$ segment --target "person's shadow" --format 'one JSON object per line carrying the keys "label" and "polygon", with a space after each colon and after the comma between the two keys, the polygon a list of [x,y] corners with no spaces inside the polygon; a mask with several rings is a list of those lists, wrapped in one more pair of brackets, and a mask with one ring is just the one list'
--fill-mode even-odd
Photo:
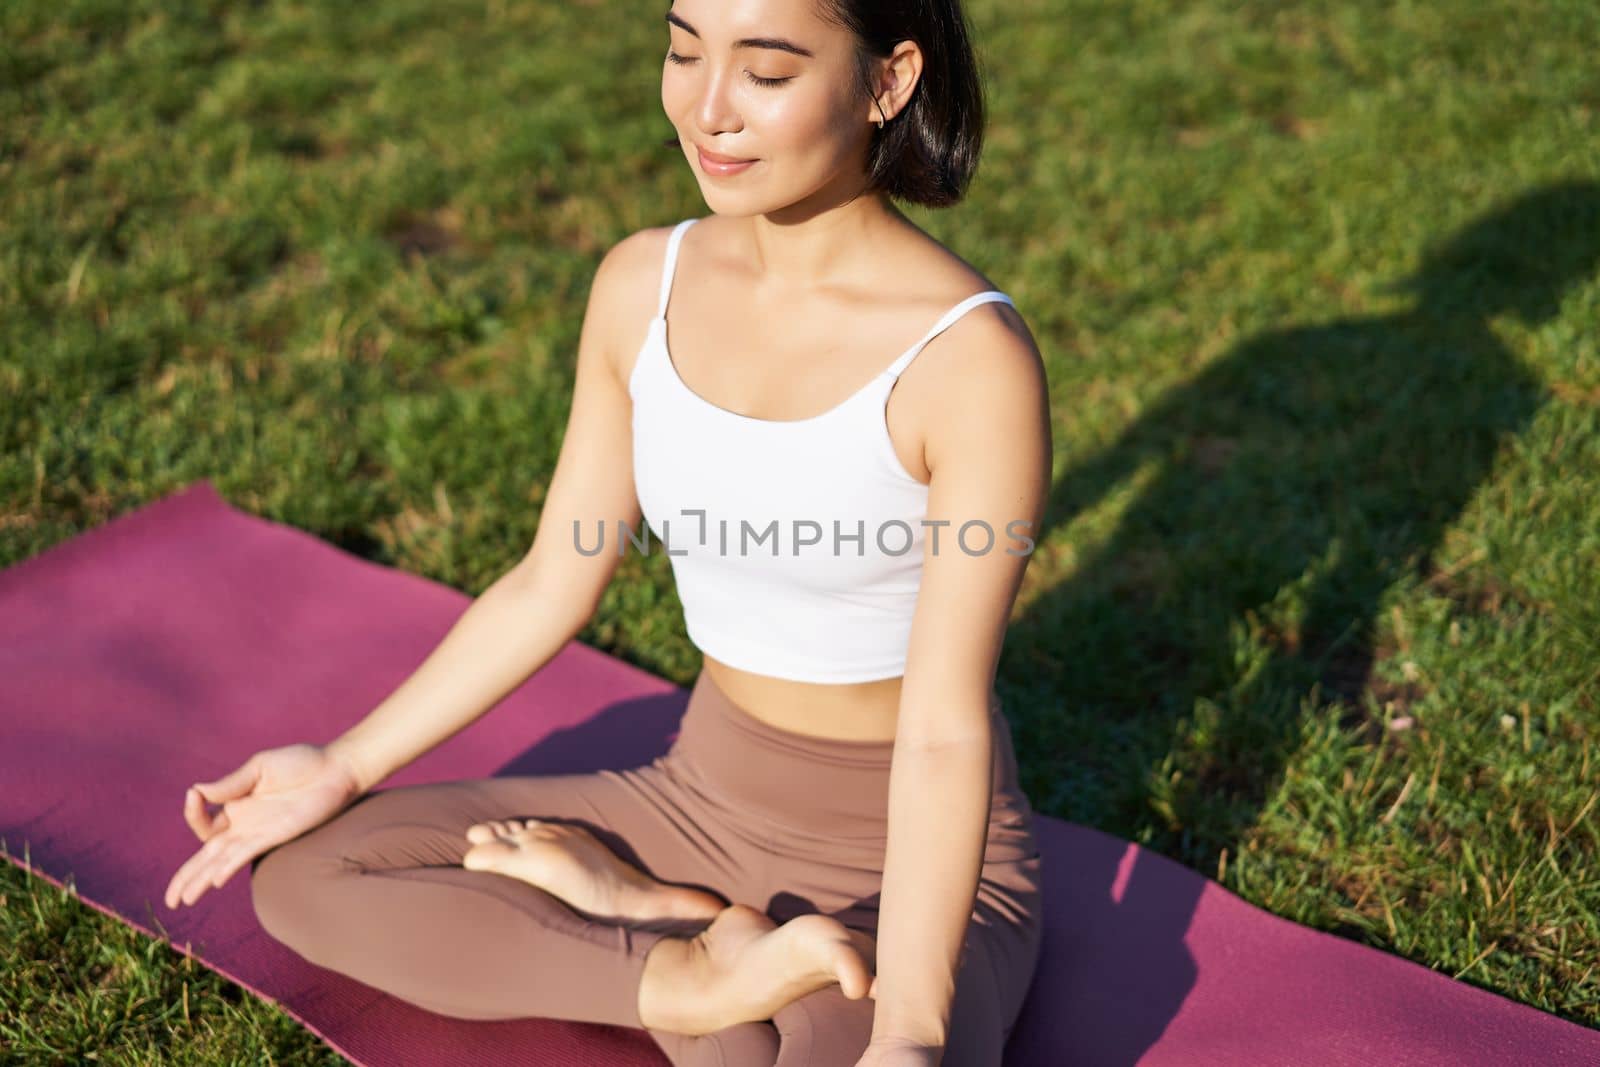
{"label": "person's shadow", "polygon": [[[1380,606],[1398,581],[1430,581],[1450,596],[1474,562],[1441,541],[1544,399],[1539,381],[1498,339],[1491,320],[1507,312],[1532,325],[1553,318],[1568,287],[1590,274],[1600,256],[1600,183],[1576,181],[1534,190],[1477,219],[1429,252],[1404,288],[1416,297],[1409,311],[1255,334],[1153,403],[1115,441],[1071,466],[1053,487],[1038,539],[1112,497],[1110,528],[1082,532],[1072,576],[1031,602],[1013,622],[1001,656],[999,684],[1011,712],[1026,792],[1038,810],[1150,846],[1209,876],[1221,855],[1254,823],[1311,717],[1333,711],[1345,727],[1381,731],[1372,712],[1402,714],[1411,696],[1402,656],[1374,644]],[[1092,910],[1144,946],[1130,966],[1163,995],[1127,1008],[1110,1062],[1132,1062],[1159,1037],[1193,983],[1194,965],[1181,941],[1197,893],[1142,893],[1136,864],[1123,894]],[[1156,912],[1167,943],[1157,948],[1146,935]],[[1086,875],[1069,855],[1049,866]],[[1401,661],[1375,675],[1374,662],[1390,655]]]}

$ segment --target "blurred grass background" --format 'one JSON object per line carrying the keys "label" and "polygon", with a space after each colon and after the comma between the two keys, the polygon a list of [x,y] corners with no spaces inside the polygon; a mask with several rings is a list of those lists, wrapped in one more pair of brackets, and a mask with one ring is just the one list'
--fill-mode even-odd
{"label": "blurred grass background", "polygon": [[[1057,484],[1000,667],[1027,790],[1037,809],[1156,847],[1274,913],[1349,937],[1588,1026],[1600,1026],[1600,870],[1596,870],[1600,708],[1600,67],[1600,9],[1588,0],[1222,2],[1218,0],[1025,0],[969,4],[993,112],[983,164],[966,205],[910,215],[1014,296],[1050,367]],[[240,507],[303,528],[366,557],[478,593],[530,543],[564,427],[584,298],[601,255],[629,232],[707,213],[658,103],[666,7],[401,0],[371,6],[147,0],[14,0],[0,8],[0,565],[10,564],[202,477]],[[0,1046],[25,1062],[342,1062],[284,1014],[10,865],[0,864]],[[629,554],[583,640],[685,685],[697,669],[665,558]]]}

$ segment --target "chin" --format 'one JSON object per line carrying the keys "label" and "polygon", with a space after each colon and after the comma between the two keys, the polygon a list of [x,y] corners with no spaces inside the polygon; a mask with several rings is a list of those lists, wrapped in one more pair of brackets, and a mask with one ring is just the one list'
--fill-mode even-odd
{"label": "chin", "polygon": [[748,218],[760,216],[774,210],[774,206],[764,203],[752,205],[750,196],[730,196],[727,190],[708,185],[702,187],[702,197],[710,213],[719,217],[736,218]]}

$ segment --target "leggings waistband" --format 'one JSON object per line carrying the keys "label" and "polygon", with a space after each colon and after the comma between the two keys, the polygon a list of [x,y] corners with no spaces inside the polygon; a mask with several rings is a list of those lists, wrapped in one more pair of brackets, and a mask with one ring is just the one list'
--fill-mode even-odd
{"label": "leggings waistband", "polygon": [[[731,700],[703,669],[696,681],[667,761],[728,809],[742,814],[754,813],[776,826],[804,835],[879,841],[886,838],[890,771],[895,741],[835,739],[787,731],[761,720]],[[991,698],[990,709],[995,728],[995,795],[1016,790],[1015,763],[1009,730],[997,698]]]}

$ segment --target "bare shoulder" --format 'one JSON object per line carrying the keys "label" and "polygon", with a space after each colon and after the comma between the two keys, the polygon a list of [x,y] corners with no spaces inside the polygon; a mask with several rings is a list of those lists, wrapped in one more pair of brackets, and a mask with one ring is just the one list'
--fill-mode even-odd
{"label": "bare shoulder", "polygon": [[[1017,411],[1018,405],[1030,410],[1044,401],[1048,390],[1043,357],[1022,313],[1009,303],[993,299],[970,308],[930,342],[902,377],[920,407],[928,411],[936,423],[948,417],[980,415],[975,406],[988,406],[993,417],[1002,418],[1027,413]],[[998,288],[976,273],[965,289],[968,295]]]}
{"label": "bare shoulder", "polygon": [[984,365],[1004,364],[996,370],[1004,374],[1009,366],[1014,373],[1043,372],[1042,355],[1021,311],[1008,302],[992,300],[972,308],[944,332],[964,338],[949,347],[971,360],[980,352],[988,354],[983,359]]}
{"label": "bare shoulder", "polygon": [[[1004,359],[1025,364],[1036,364],[1042,373],[1042,358],[1029,328],[1021,311],[1008,302],[996,300],[984,303],[971,309],[945,332],[952,333],[964,329],[973,344],[982,348],[993,347],[1002,348],[1012,354]],[[991,291],[1006,292],[974,266],[955,255],[956,269],[952,271],[954,292],[968,294]],[[971,348],[961,344],[959,348]]]}
{"label": "bare shoulder", "polygon": [[[993,299],[970,308],[929,343],[905,373],[907,386],[922,363],[924,384],[912,387],[918,392],[932,392],[956,401],[976,378],[1008,378],[1013,388],[1044,385],[1043,358],[1022,313],[1010,303]],[[945,293],[936,305],[948,308],[979,292],[1006,291],[970,262],[920,230],[902,257],[908,265],[917,256],[929,265],[929,289]]]}
{"label": "bare shoulder", "polygon": [[632,277],[636,281],[641,281],[646,274],[650,276],[653,290],[661,268],[667,243],[673,229],[673,225],[660,225],[638,230],[617,241],[603,257],[601,269],[622,278]]}
{"label": "bare shoulder", "polygon": [[671,226],[658,226],[638,230],[617,241],[604,255],[596,271],[589,294],[585,328],[594,331],[605,339],[602,348],[618,382],[627,383],[655,310],[655,301]]}
{"label": "bare shoulder", "polygon": [[924,427],[923,456],[929,471],[936,471],[945,457],[983,455],[997,462],[1013,463],[1018,454],[1047,455],[1051,448],[1048,380],[1042,355],[1020,311],[998,299],[971,308],[933,340],[907,371],[906,378],[926,360],[912,398],[921,415],[917,421]]}

